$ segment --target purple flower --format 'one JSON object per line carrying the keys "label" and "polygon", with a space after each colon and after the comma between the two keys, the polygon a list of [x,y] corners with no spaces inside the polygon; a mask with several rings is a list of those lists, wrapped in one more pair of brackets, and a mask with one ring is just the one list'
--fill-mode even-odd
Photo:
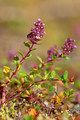
{"label": "purple flower", "polygon": [[55,46],[53,47],[49,50],[47,51],[48,57],[47,56],[48,61],[50,61],[54,58],[52,57],[61,57],[62,53],[62,51],[57,48],[59,47]]}
{"label": "purple flower", "polygon": [[62,53],[66,55],[67,55],[71,52],[76,48],[77,48],[75,44],[75,40],[71,39],[72,38],[67,38],[67,39],[64,44],[62,48]]}
{"label": "purple flower", "polygon": [[35,21],[34,24],[35,27],[31,29],[31,31],[27,36],[28,39],[34,44],[35,44],[44,36],[45,32],[44,27],[44,23],[40,20],[42,19],[38,19],[36,23]]}
{"label": "purple flower", "polygon": [[17,54],[15,50],[10,50],[8,53],[8,60],[12,61],[16,55]]}

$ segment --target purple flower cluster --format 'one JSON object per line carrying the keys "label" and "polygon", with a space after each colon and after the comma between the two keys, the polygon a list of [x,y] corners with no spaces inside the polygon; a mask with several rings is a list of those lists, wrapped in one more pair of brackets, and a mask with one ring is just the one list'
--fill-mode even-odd
{"label": "purple flower cluster", "polygon": [[57,46],[52,47],[51,49],[47,51],[48,57],[48,61],[50,61],[54,58],[52,57],[60,57],[62,54],[61,50],[58,49]]}
{"label": "purple flower cluster", "polygon": [[31,31],[27,36],[28,39],[34,44],[35,44],[44,36],[45,32],[44,27],[44,23],[40,20],[42,19],[38,19],[36,23],[35,21],[34,24],[35,27],[31,29]]}
{"label": "purple flower cluster", "polygon": [[62,48],[62,53],[65,55],[67,55],[71,52],[76,48],[78,47],[75,45],[75,40],[71,39],[72,38],[67,38],[67,39],[64,44]]}
{"label": "purple flower cluster", "polygon": [[47,51],[48,57],[47,56],[48,61],[54,60],[53,59],[53,57],[61,58],[63,54],[64,55],[67,55],[71,52],[76,48],[78,47],[75,45],[75,40],[71,39],[72,38],[67,38],[67,39],[64,44],[62,48],[60,49],[59,49],[56,47],[54,47]]}

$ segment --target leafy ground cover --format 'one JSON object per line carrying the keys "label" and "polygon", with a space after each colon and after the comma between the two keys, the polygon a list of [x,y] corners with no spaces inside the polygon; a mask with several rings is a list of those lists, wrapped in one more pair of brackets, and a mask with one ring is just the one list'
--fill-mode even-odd
{"label": "leafy ground cover", "polygon": [[71,78],[67,70],[65,72],[64,68],[61,68],[55,64],[57,61],[60,62],[64,59],[65,59],[65,63],[69,58],[69,56],[73,50],[77,48],[76,43],[75,45],[75,40],[70,38],[67,38],[61,48],[57,47],[59,46],[54,46],[50,48],[47,52],[47,56],[45,62],[41,57],[37,56],[36,57],[37,61],[38,59],[38,63],[33,63],[32,67],[26,70],[24,66],[23,68],[23,64],[28,58],[29,60],[33,59],[32,56],[32,52],[37,49],[37,46],[39,46],[42,39],[46,34],[45,31],[45,25],[40,18],[35,23],[34,21],[34,26],[31,30],[27,37],[28,40],[24,42],[24,46],[26,47],[26,52],[24,53],[20,51],[16,52],[17,51],[13,51],[9,52],[7,64],[1,69],[0,70],[0,80],[1,78],[0,85],[0,119],[3,120],[79,120],[80,118],[80,92],[79,94],[80,86],[80,81],[78,80],[76,81],[74,74]]}

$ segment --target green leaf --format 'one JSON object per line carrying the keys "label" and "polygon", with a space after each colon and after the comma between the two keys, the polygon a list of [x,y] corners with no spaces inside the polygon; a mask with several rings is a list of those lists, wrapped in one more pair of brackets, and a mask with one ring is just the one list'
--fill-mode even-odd
{"label": "green leaf", "polygon": [[14,78],[14,80],[13,78],[10,82],[10,84],[14,86],[15,84],[20,85],[21,83],[19,80]]}
{"label": "green leaf", "polygon": [[39,64],[39,67],[37,68],[41,69],[42,65],[43,64]]}
{"label": "green leaf", "polygon": [[30,48],[30,44],[28,42],[24,42],[24,45],[29,48]]}
{"label": "green leaf", "polygon": [[44,88],[48,89],[49,88],[49,84],[46,82],[47,83],[43,83],[42,82],[41,87]]}
{"label": "green leaf", "polygon": [[20,51],[18,51],[21,56],[23,57],[23,53]]}
{"label": "green leaf", "polygon": [[32,54],[29,54],[26,59],[32,57]]}
{"label": "green leaf", "polygon": [[47,63],[46,67],[48,68],[53,65],[53,62],[48,62],[50,63]]}
{"label": "green leaf", "polygon": [[64,93],[64,95],[70,97],[72,95],[74,94],[72,93],[76,92],[72,89],[68,90],[67,89]]}
{"label": "green leaf", "polygon": [[28,115],[24,117],[23,120],[33,120],[32,116],[30,115]]}
{"label": "green leaf", "polygon": [[26,85],[30,84],[30,82],[28,76],[24,78],[25,84],[28,84]]}
{"label": "green leaf", "polygon": [[65,85],[67,85],[68,76],[68,72],[66,70],[63,75],[58,75],[58,79],[62,81],[64,84]]}
{"label": "green leaf", "polygon": [[35,48],[33,48],[32,51],[37,49]]}
{"label": "green leaf", "polygon": [[67,56],[63,54],[62,57],[63,58],[67,60],[71,59]]}
{"label": "green leaf", "polygon": [[14,61],[16,60],[13,61],[14,65],[19,66],[20,64],[20,62],[18,61]]}
{"label": "green leaf", "polygon": [[65,110],[62,115],[62,120],[69,120],[70,114],[69,116],[69,112],[66,110]]}
{"label": "green leaf", "polygon": [[67,60],[71,59],[67,56],[64,58]]}
{"label": "green leaf", "polygon": [[17,56],[15,56],[14,59],[15,61],[19,61],[19,57]]}
{"label": "green leaf", "polygon": [[20,57],[16,56],[14,58],[14,63],[17,67],[19,64],[19,58]]}
{"label": "green leaf", "polygon": [[49,70],[45,70],[45,71],[44,75],[45,73],[44,79],[47,79],[50,73],[50,71]]}
{"label": "green leaf", "polygon": [[41,59],[38,55],[37,58],[41,63],[43,63],[42,58]]}
{"label": "green leaf", "polygon": [[20,76],[18,77],[26,77],[27,75],[28,74],[24,71],[20,71],[18,75]]}
{"label": "green leaf", "polygon": [[35,107],[36,110],[40,110],[41,109],[40,105],[36,104]]}
{"label": "green leaf", "polygon": [[80,80],[76,80],[78,81],[74,81],[74,86],[78,89],[80,89]]}
{"label": "green leaf", "polygon": [[63,75],[57,75],[58,79],[62,81],[63,81]]}
{"label": "green leaf", "polygon": [[50,80],[53,80],[55,78],[56,74],[56,72],[54,71],[52,71],[50,76]]}
{"label": "green leaf", "polygon": [[67,81],[68,77],[68,71],[65,71],[63,77],[64,81]]}
{"label": "green leaf", "polygon": [[21,65],[20,64],[19,58],[20,57],[16,56],[15,55],[13,63],[17,66]]}
{"label": "green leaf", "polygon": [[69,95],[71,95],[75,92],[73,91],[75,90],[71,89],[70,88]]}
{"label": "green leaf", "polygon": [[24,59],[27,60],[32,57],[32,54],[31,53]]}
{"label": "green leaf", "polygon": [[58,57],[56,55],[52,55],[52,59],[56,59]]}
{"label": "green leaf", "polygon": [[54,87],[51,83],[51,85],[49,85],[49,89],[48,89],[50,93],[54,91]]}

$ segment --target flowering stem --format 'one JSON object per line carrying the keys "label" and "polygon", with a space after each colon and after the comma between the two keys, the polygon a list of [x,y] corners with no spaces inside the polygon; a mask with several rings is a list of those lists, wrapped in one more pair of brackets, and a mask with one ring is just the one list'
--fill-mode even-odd
{"label": "flowering stem", "polygon": [[[20,61],[20,64],[24,64],[23,63],[26,58],[27,56],[28,58],[28,56],[32,50],[34,44],[32,44],[31,47],[30,47],[28,52],[24,55]],[[11,80],[14,75],[16,75],[17,71],[18,72],[19,67],[18,65],[12,74],[9,79]],[[10,82],[5,83],[8,84]]]}
{"label": "flowering stem", "polygon": [[[27,53],[24,55],[20,61],[20,64],[24,64],[23,63],[26,58],[27,56],[28,58],[28,56],[32,50],[32,49],[34,45],[33,42],[29,49]],[[9,79],[10,80],[6,82],[6,86],[7,86],[12,78],[12,77],[16,75],[19,69],[19,64],[13,72]],[[7,101],[5,100],[3,103],[5,103]],[[6,94],[6,93],[5,92],[5,94]],[[14,96],[13,95],[13,97],[14,97]],[[2,98],[2,100],[3,100],[3,99]]]}
{"label": "flowering stem", "polygon": [[[11,95],[9,98],[6,102],[11,100],[15,98],[18,98],[23,91],[27,90],[26,89],[24,90],[24,89],[20,91],[16,94]],[[25,56],[20,60],[21,65],[27,56],[28,56],[32,49],[34,44],[32,44],[30,48],[29,49],[29,50]],[[43,83],[48,81],[46,80],[42,80],[44,79],[37,81],[36,81],[28,86],[27,89],[31,88],[34,84],[35,83]],[[50,63],[48,62],[53,62],[53,60],[45,62],[42,64],[42,68],[46,66],[46,64]],[[13,73],[10,78],[11,79],[15,74],[16,76],[17,70],[18,72],[18,67],[16,67],[15,71]],[[56,78],[55,81],[57,80]],[[17,91],[16,90],[16,92],[17,92]]]}
{"label": "flowering stem", "polygon": [[24,57],[22,57],[21,61],[20,59],[20,64],[24,63],[23,62],[32,50],[34,44],[32,43],[31,47],[30,47],[28,52],[26,53]]}

